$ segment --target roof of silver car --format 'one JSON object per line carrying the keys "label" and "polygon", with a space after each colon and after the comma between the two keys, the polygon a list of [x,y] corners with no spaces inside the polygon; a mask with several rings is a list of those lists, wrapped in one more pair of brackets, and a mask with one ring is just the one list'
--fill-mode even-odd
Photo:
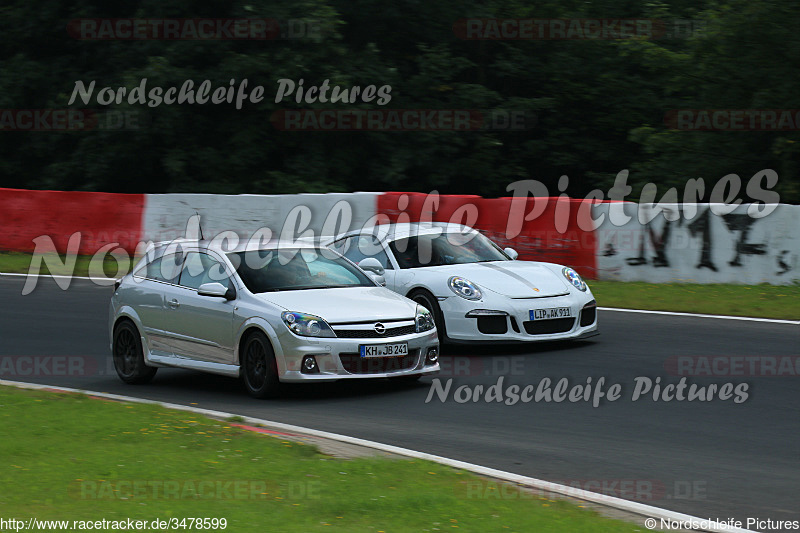
{"label": "roof of silver car", "polygon": [[153,246],[157,252],[163,253],[171,246],[178,248],[192,248],[213,250],[222,253],[262,250],[271,250],[309,248],[318,248],[320,245],[305,239],[299,239],[295,241],[278,240],[270,241],[265,243],[260,241],[252,244],[249,240],[241,239],[236,246],[232,247],[229,241],[221,240],[203,240],[187,238],[180,238],[167,241],[154,242]]}
{"label": "roof of silver car", "polygon": [[470,227],[458,224],[439,222],[415,222],[411,223],[393,223],[366,227],[335,236],[306,238],[299,238],[293,241],[283,240],[274,240],[265,243],[259,240],[252,242],[248,239],[241,239],[233,248],[229,240],[180,238],[152,243],[156,256],[162,255],[171,246],[178,248],[187,248],[208,249],[223,253],[262,250],[272,250],[306,248],[314,248],[327,245],[334,241],[344,237],[360,234],[375,235],[384,240],[395,240],[420,235],[447,233],[466,233],[478,231]]}

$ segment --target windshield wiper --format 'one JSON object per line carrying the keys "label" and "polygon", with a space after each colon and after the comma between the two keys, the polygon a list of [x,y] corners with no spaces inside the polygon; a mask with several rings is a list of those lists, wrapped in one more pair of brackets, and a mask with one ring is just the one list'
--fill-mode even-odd
{"label": "windshield wiper", "polygon": [[295,287],[291,286],[286,287],[281,287],[271,288],[260,291],[261,293],[272,292],[278,292],[298,290],[302,290],[320,288],[324,288],[320,286],[297,286]]}
{"label": "windshield wiper", "polygon": [[261,292],[280,292],[285,291],[306,290],[319,289],[342,288],[349,287],[366,286],[364,285],[314,285],[312,286],[304,286],[284,287],[268,289]]}
{"label": "windshield wiper", "polygon": [[340,284],[338,285],[328,285],[311,287],[314,288],[324,289],[341,288],[356,287],[360,287],[369,286],[367,285],[359,285]]}

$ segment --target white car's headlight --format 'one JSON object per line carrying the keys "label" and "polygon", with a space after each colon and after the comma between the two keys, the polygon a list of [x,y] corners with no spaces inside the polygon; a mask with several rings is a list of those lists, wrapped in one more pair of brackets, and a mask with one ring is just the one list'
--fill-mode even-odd
{"label": "white car's headlight", "polygon": [[569,267],[564,267],[562,272],[566,279],[576,288],[581,291],[587,291],[587,286],[578,273],[573,269]]}
{"label": "white car's headlight", "polygon": [[315,337],[335,337],[335,334],[328,324],[322,318],[312,315],[289,311],[281,313],[281,317],[283,321],[290,330],[297,335]]}
{"label": "white car's headlight", "polygon": [[479,288],[473,283],[467,279],[456,276],[449,278],[448,285],[453,292],[459,296],[468,300],[479,300],[482,298],[482,294]]}
{"label": "white car's headlight", "polygon": [[416,325],[415,332],[422,332],[432,330],[435,326],[434,320],[432,314],[429,310],[419,304],[416,309],[415,325]]}

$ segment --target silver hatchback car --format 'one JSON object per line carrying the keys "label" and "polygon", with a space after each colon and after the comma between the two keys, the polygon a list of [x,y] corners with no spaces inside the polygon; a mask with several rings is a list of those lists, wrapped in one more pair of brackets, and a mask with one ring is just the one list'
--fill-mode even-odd
{"label": "silver hatchback car", "polygon": [[276,244],[258,249],[223,250],[211,242],[197,240],[164,242],[152,248],[130,273],[117,282],[110,304],[110,334],[114,364],[120,378],[127,383],[144,383],[153,378],[159,366],[192,369],[241,378],[250,395],[261,398],[276,396],[281,382],[304,382],[367,378],[393,378],[412,380],[439,371],[437,334],[431,314],[424,307],[385,288],[370,275],[339,254],[312,244]]}

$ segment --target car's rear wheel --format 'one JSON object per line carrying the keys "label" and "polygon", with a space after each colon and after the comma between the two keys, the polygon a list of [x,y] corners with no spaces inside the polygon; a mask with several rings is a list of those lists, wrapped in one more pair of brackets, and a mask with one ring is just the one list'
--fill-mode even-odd
{"label": "car's rear wheel", "polygon": [[114,328],[113,345],[113,359],[115,368],[118,375],[124,382],[131,384],[141,384],[149,382],[157,372],[157,368],[147,366],[144,360],[141,339],[137,328],[130,320],[123,320]]}
{"label": "car's rear wheel", "polygon": [[446,339],[446,332],[445,323],[441,309],[438,304],[437,300],[429,291],[422,289],[418,289],[409,293],[408,297],[417,303],[429,310],[433,316],[435,325],[436,325],[438,337],[440,342],[444,342]]}
{"label": "car's rear wheel", "polygon": [[258,398],[271,398],[278,395],[280,384],[278,376],[277,364],[271,344],[265,335],[259,331],[255,331],[248,336],[242,347],[240,358],[242,378],[247,392],[252,396]]}

